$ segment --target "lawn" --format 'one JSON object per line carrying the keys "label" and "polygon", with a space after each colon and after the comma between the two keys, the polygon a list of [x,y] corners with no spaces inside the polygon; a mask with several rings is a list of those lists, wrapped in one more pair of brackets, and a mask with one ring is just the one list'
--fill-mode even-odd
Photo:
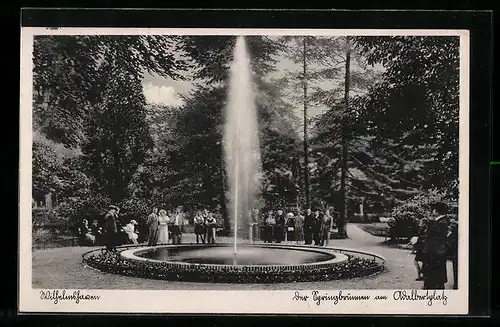
{"label": "lawn", "polygon": [[357,224],[355,225],[359,227],[359,228],[368,233],[374,236],[378,236],[385,237],[389,235],[389,227],[387,223],[377,222],[373,222],[375,223]]}
{"label": "lawn", "polygon": [[[348,239],[330,241],[330,247],[347,248],[376,253],[380,255],[386,259],[386,271],[371,276],[322,282],[302,282],[270,284],[237,284],[215,283],[195,283],[137,278],[99,272],[82,264],[82,254],[94,248],[89,247],[77,247],[55,248],[34,251],[32,261],[32,287],[37,289],[74,288],[87,289],[160,290],[280,290],[323,289],[392,289],[396,287],[408,289],[422,289],[422,282],[414,280],[416,272],[413,262],[414,255],[407,251],[382,245],[379,238],[368,235],[361,231],[362,226],[379,225],[380,228],[382,224],[361,224],[353,226],[348,226]],[[448,274],[448,280],[453,281],[451,264],[449,261]],[[187,234],[186,243],[194,241],[194,235]],[[450,282],[445,287],[451,288]],[[218,238],[221,242],[226,239]]]}

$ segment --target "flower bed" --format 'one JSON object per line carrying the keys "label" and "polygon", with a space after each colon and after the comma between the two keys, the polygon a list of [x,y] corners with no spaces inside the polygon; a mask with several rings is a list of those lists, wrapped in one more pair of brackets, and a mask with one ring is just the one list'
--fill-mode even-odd
{"label": "flower bed", "polygon": [[137,261],[123,260],[118,253],[96,252],[83,260],[86,264],[103,272],[143,278],[177,281],[220,283],[280,283],[325,281],[329,280],[344,279],[367,276],[382,271],[384,266],[373,260],[360,258],[348,255],[349,261],[334,266],[304,270],[288,271],[273,270],[269,271],[228,271],[222,272],[213,267],[193,264],[181,268],[169,266],[164,262],[150,261]]}

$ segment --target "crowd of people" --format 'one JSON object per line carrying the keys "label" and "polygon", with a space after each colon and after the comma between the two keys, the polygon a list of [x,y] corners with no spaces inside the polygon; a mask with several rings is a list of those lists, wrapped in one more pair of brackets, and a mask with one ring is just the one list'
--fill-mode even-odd
{"label": "crowd of people", "polygon": [[146,236],[143,240],[150,246],[154,246],[158,244],[167,244],[171,241],[172,244],[181,244],[182,238],[182,227],[184,223],[184,214],[179,206],[173,213],[169,213],[164,209],[159,209],[155,207],[147,217],[146,222],[143,226],[144,233]]}
{"label": "crowd of people", "polygon": [[290,212],[285,215],[281,209],[275,211],[269,210],[263,221],[263,236],[264,242],[269,243],[275,242],[280,243],[285,240],[294,240],[298,242],[304,241],[304,244],[309,245],[313,244],[319,246],[328,246],[330,237],[336,221],[337,215],[336,210],[326,209],[324,212],[318,208],[314,212],[310,209],[306,209],[303,215],[299,212],[294,213]]}
{"label": "crowd of people", "polygon": [[[119,217],[120,209],[111,204],[102,224],[96,218],[90,226],[87,219],[83,219],[78,229],[78,234],[83,243],[93,245],[106,244],[109,249],[114,249],[117,245],[146,243],[151,246],[159,244],[180,244],[182,240],[182,232],[185,219],[185,215],[179,207],[173,212],[168,212],[164,209],[154,208],[148,216],[138,222],[134,219],[123,224],[123,220]],[[335,225],[336,211],[332,216],[330,208],[324,211],[307,209],[303,215],[299,212],[284,214],[282,209],[274,211],[270,209],[258,224],[262,231],[261,239],[267,243],[280,243],[286,240],[301,242],[308,245],[328,246],[331,233]],[[216,243],[216,231],[219,222],[209,210],[205,209],[194,213],[193,218],[194,233],[196,237],[196,243]]]}
{"label": "crowd of people", "polygon": [[[105,244],[108,250],[115,251],[117,245],[147,243],[150,247],[159,244],[181,244],[183,227],[185,216],[181,207],[172,212],[168,212],[164,209],[154,208],[148,216],[139,223],[135,220],[131,220],[120,227],[119,210],[118,206],[110,205],[102,226],[96,218],[90,225],[87,219],[83,219],[78,229],[78,233],[81,239],[88,244],[100,245]],[[442,203],[437,203],[432,206],[433,212],[432,216],[420,220],[419,234],[411,239],[410,244],[415,254],[414,262],[417,269],[417,280],[424,282],[424,289],[444,289],[444,285],[448,282],[446,265],[448,260],[452,261],[453,277],[453,288],[458,288],[458,225],[455,219],[449,219],[446,205]],[[338,213],[332,208],[328,208],[324,211],[318,208],[313,211],[309,208],[302,214],[298,211],[285,214],[283,210],[269,210],[256,225],[260,225],[262,233],[261,238],[266,243],[280,243],[287,240],[291,241],[302,242],[306,245],[328,246],[331,234],[335,227]],[[217,220],[211,211],[205,209],[195,213],[193,217],[194,233],[196,237],[196,243],[216,243],[216,234]]]}
{"label": "crowd of people", "polygon": [[194,219],[194,230],[196,237],[196,243],[215,243],[216,238],[216,234],[217,220],[210,211],[205,209],[196,213]]}
{"label": "crowd of people", "polygon": [[432,206],[433,210],[433,216],[428,218],[423,218],[420,223],[419,235],[412,238],[411,243],[413,247],[415,255],[414,261],[417,269],[417,276],[416,280],[424,282],[424,289],[444,289],[447,282],[447,261],[450,260],[452,264],[453,274],[453,288],[457,290],[458,284],[458,225],[455,219],[449,219],[447,212],[447,206],[442,203],[437,203]]}
{"label": "crowd of people", "polygon": [[77,233],[80,238],[81,242],[79,243],[90,244],[102,244],[102,242],[104,231],[103,227],[100,224],[98,219],[94,219],[90,226],[87,219],[83,219],[80,225],[77,230]]}
{"label": "crowd of people", "polygon": [[93,220],[92,225],[89,224],[87,219],[83,219],[76,230],[81,244],[90,245],[106,245],[108,250],[115,250],[117,245],[146,243],[152,246],[159,244],[167,244],[170,242],[174,244],[180,244],[182,239],[182,227],[184,223],[184,214],[179,206],[174,212],[167,213],[165,209],[154,208],[150,214],[139,222],[133,219],[125,223],[119,214],[120,210],[117,206],[111,205],[102,222],[97,219]]}

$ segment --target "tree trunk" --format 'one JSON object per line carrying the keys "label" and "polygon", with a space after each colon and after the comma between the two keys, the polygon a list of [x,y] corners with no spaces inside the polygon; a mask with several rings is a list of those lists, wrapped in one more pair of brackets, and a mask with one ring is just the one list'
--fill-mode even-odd
{"label": "tree trunk", "polygon": [[348,145],[348,139],[347,126],[345,120],[348,114],[349,101],[350,79],[350,65],[351,55],[349,47],[349,41],[347,38],[346,43],[347,47],[345,67],[345,81],[344,104],[345,104],[344,111],[342,118],[342,147],[341,168],[340,195],[340,205],[339,212],[338,231],[341,236],[347,236],[345,225],[346,225],[346,181],[347,167]]}
{"label": "tree trunk", "polygon": [[305,202],[306,208],[310,208],[310,187],[309,164],[309,154],[308,135],[307,131],[308,123],[308,117],[307,110],[308,112],[307,99],[307,76],[306,78],[307,66],[306,54],[307,44],[307,37],[304,37],[303,42],[303,105],[304,109],[303,114],[304,143],[304,167],[305,197]]}

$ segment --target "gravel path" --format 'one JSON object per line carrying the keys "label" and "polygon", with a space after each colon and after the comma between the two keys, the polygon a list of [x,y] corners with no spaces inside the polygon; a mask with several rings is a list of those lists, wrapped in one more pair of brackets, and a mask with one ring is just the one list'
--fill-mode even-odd
{"label": "gravel path", "polygon": [[[81,255],[93,248],[83,247],[72,247],[36,250],[33,255],[33,273],[32,278],[33,288],[44,289],[93,289],[182,290],[289,290],[316,289],[418,289],[422,289],[422,282],[415,281],[416,271],[410,251],[393,248],[383,244],[384,238],[374,236],[365,232],[353,224],[348,224],[348,231],[349,239],[341,240],[330,240],[330,246],[362,250],[378,254],[386,258],[386,271],[369,277],[323,282],[270,284],[245,284],[241,285],[179,282],[143,279],[103,273],[90,268],[83,265]],[[451,289],[452,273],[450,262],[448,268],[449,283],[445,287]],[[194,235],[183,235],[183,240],[187,243],[194,241]],[[218,240],[222,242],[231,240],[226,238]]]}

